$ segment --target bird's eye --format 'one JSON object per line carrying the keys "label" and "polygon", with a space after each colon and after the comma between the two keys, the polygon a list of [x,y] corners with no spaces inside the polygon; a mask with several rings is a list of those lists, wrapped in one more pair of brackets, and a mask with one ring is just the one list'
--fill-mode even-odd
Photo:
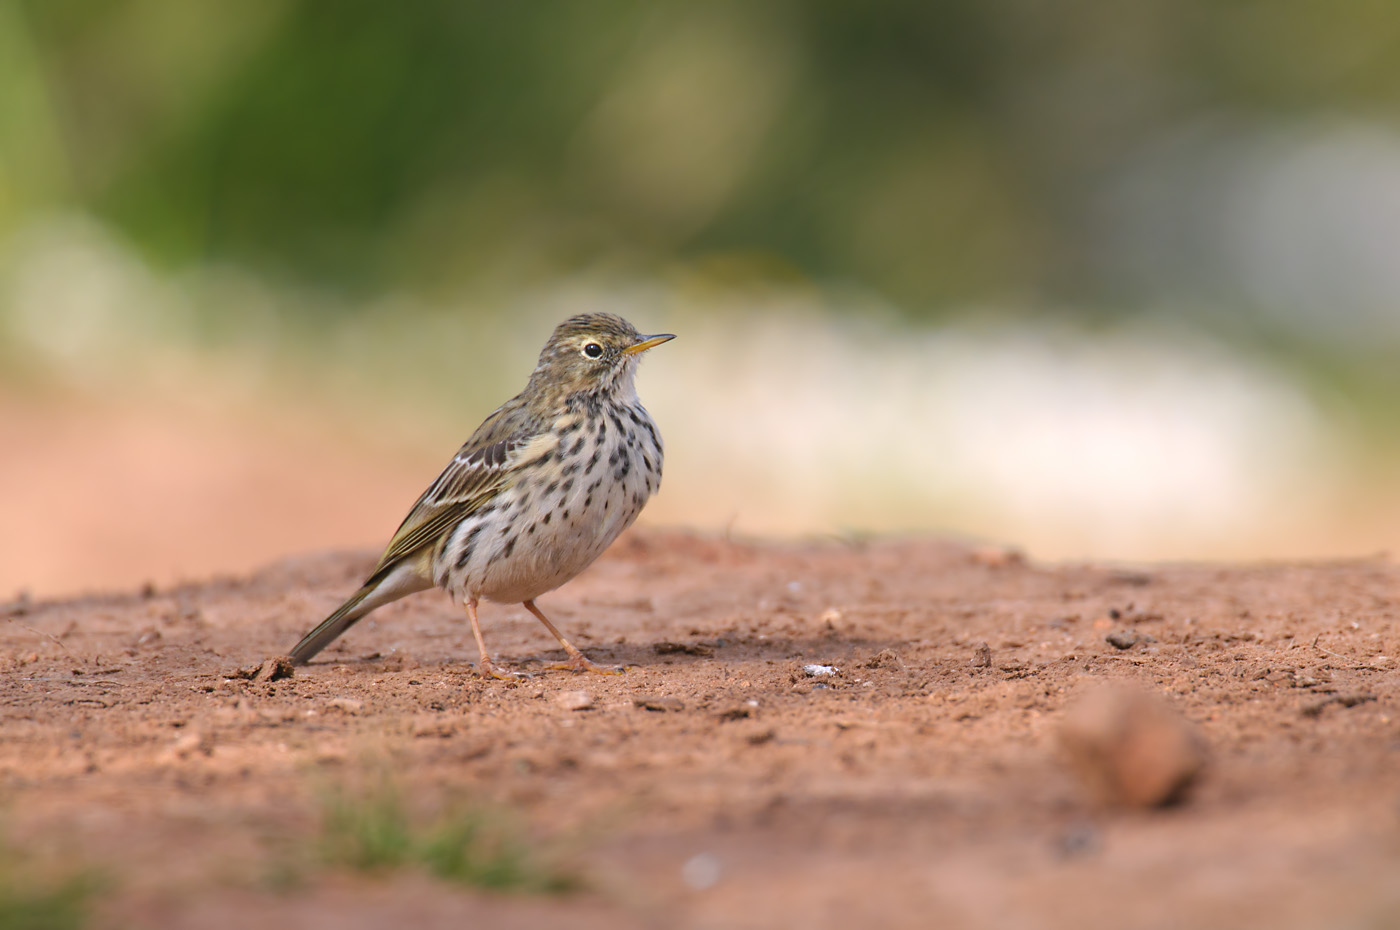
{"label": "bird's eye", "polygon": [[596,359],[602,356],[604,350],[602,346],[595,342],[589,342],[583,348],[583,353],[590,358]]}

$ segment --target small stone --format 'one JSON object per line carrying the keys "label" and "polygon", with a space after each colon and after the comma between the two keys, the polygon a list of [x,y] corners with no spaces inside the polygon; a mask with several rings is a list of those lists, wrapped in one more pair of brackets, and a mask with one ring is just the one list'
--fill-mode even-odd
{"label": "small stone", "polygon": [[1068,762],[1090,790],[1104,803],[1136,807],[1159,807],[1178,800],[1205,764],[1204,743],[1194,728],[1161,698],[1140,690],[1117,687],[1098,689],[1072,704],[1060,728],[1059,740]]}
{"label": "small stone", "polygon": [[1135,632],[1127,630],[1120,630],[1110,633],[1105,637],[1105,641],[1119,650],[1126,650],[1146,640],[1147,638]]}
{"label": "small stone", "polygon": [[992,662],[990,645],[986,642],[982,642],[975,648],[973,656],[970,662],[971,666],[975,668],[986,668],[991,666]]}
{"label": "small stone", "polygon": [[684,863],[681,869],[682,879],[687,886],[696,891],[702,891],[707,890],[717,884],[721,877],[721,867],[717,857],[707,853],[701,853],[692,857]]}
{"label": "small stone", "polygon": [[554,699],[562,709],[569,711],[582,711],[592,709],[595,705],[595,700],[591,692],[580,690],[560,692]]}

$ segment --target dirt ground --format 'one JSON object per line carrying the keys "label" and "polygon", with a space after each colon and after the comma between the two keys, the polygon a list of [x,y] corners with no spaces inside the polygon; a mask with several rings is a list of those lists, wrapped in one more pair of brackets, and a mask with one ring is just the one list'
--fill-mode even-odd
{"label": "dirt ground", "polygon": [[[629,533],[590,571],[540,603],[594,659],[627,667],[618,677],[544,670],[561,652],[523,608],[489,605],[483,616],[489,645],[528,677],[514,683],[480,681],[466,619],[439,593],[424,593],[381,610],[288,680],[252,681],[235,674],[285,650],[357,585],[375,553],[329,554],[282,561],[248,577],[63,601],[8,604],[0,628],[0,771],[9,851],[28,863],[80,863],[102,877],[91,903],[93,926],[306,927],[449,926],[694,927],[1321,927],[1400,926],[1399,567],[1387,560],[1242,566],[1045,566],[930,539],[762,543],[650,530]],[[474,891],[410,868],[369,873],[316,864],[327,793],[389,779],[421,819],[463,802],[513,818],[521,835],[581,877],[577,891],[555,895]],[[1203,739],[1209,761],[1181,803],[1160,810],[1105,806],[1069,769],[1059,735],[1075,697],[1108,680],[1158,693]],[[836,666],[832,676],[809,677],[806,664]]]}

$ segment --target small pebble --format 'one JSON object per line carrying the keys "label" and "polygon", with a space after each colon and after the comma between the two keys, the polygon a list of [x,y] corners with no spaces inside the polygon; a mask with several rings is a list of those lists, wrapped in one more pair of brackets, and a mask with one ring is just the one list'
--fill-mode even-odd
{"label": "small pebble", "polygon": [[1120,630],[1109,634],[1105,637],[1105,641],[1119,650],[1127,650],[1140,643],[1149,643],[1155,641],[1153,637],[1128,630]]}
{"label": "small pebble", "polygon": [[1093,793],[1106,803],[1137,807],[1158,807],[1178,800],[1205,764],[1204,744],[1196,730],[1161,697],[1136,689],[1115,687],[1098,689],[1076,701],[1067,712],[1059,732],[1060,744],[1070,765]]}
{"label": "small pebble", "polygon": [[986,668],[991,666],[991,650],[990,645],[986,642],[982,642],[976,648],[970,663],[974,668]]}
{"label": "small pebble", "polygon": [[561,708],[570,711],[580,711],[592,709],[595,705],[595,699],[591,693],[582,690],[560,692],[555,699]]}
{"label": "small pebble", "polygon": [[717,884],[721,876],[721,869],[719,861],[713,854],[701,853],[690,858],[682,865],[681,872],[682,879],[687,886],[694,890],[701,891],[706,890]]}

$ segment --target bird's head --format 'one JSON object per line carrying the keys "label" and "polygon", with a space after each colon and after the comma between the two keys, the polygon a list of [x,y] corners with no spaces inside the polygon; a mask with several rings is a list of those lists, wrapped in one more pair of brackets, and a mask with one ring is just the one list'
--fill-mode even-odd
{"label": "bird's head", "polygon": [[557,327],[542,351],[531,383],[553,395],[631,393],[637,361],[645,351],[674,338],[672,334],[642,335],[628,321],[617,315],[606,313],[590,313],[571,317]]}

